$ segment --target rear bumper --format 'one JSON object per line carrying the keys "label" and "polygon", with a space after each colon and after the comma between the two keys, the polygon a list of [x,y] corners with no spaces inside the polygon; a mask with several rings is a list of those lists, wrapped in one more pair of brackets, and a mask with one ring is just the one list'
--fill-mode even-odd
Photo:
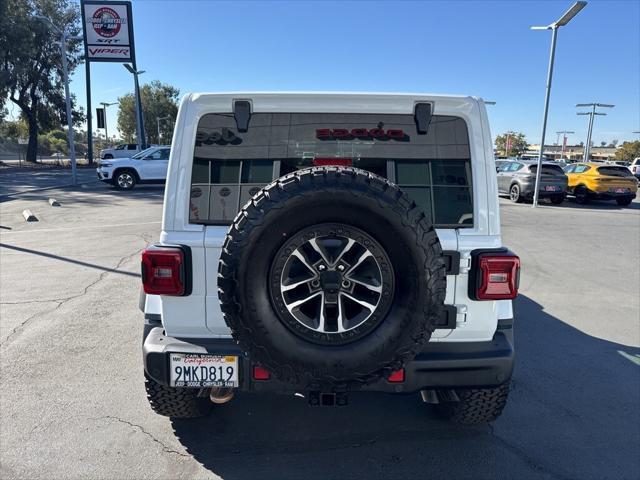
{"label": "rear bumper", "polygon": [[593,199],[600,200],[612,200],[620,198],[630,198],[632,199],[636,197],[636,192],[615,193],[606,191],[600,192],[596,191],[588,190],[588,196]]}
{"label": "rear bumper", "polygon": [[[512,374],[514,362],[514,353],[512,320],[502,320],[491,342],[460,342],[456,343],[438,342],[428,343],[412,362],[405,367],[405,377],[403,382],[389,382],[384,379],[359,388],[361,390],[394,393],[408,393],[428,389],[476,387],[494,387],[508,382]],[[145,372],[157,382],[165,385],[169,385],[169,353],[205,353],[239,356],[239,389],[244,391],[286,393],[296,392],[296,387],[278,381],[273,377],[268,380],[253,380],[252,375],[254,363],[237,345],[232,339],[182,340],[164,336],[162,327],[147,323],[145,327],[145,337],[143,345],[143,358]]]}
{"label": "rear bumper", "polygon": [[[538,194],[538,198],[565,197],[566,195],[566,184],[557,184],[541,183]],[[533,197],[535,190],[535,182],[523,182],[520,184],[522,196],[527,197]],[[547,191],[546,188],[548,186],[552,187],[556,190],[552,191]]]}

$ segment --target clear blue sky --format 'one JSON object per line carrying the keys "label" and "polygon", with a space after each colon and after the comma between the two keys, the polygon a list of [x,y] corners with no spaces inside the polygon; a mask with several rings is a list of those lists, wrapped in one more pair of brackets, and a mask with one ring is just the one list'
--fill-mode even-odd
{"label": "clear blue sky", "polygon": [[[525,132],[530,143],[539,143],[551,32],[529,30],[530,25],[546,25],[559,18],[574,1],[471,1],[355,2],[272,1],[230,2],[133,0],[133,7],[138,66],[146,71],[141,81],[160,80],[177,86],[182,93],[196,91],[261,90],[333,90],[447,93],[477,95],[498,103],[488,107],[494,136],[509,129]],[[606,117],[596,117],[594,142],[638,139],[632,132],[640,130],[640,1],[591,1],[570,24],[559,31],[550,111],[547,143],[556,142],[556,130],[574,130],[569,142],[585,141],[588,117],[576,115],[575,103],[595,102],[616,104]],[[132,78],[120,64],[92,64],[94,108],[99,101],[113,101],[132,88]],[[73,77],[72,89],[84,103],[84,68]],[[116,107],[111,107],[108,120],[113,129],[116,124]]]}

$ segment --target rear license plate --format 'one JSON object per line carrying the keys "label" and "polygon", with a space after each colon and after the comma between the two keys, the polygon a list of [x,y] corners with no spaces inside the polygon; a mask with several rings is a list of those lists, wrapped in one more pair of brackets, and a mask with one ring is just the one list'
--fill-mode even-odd
{"label": "rear license plate", "polygon": [[230,387],[234,388],[238,387],[238,356],[221,356],[194,354],[182,354],[174,353],[170,355],[170,386],[175,387],[205,388],[208,387]]}
{"label": "rear license plate", "polygon": [[627,188],[615,188],[614,191],[616,193],[626,193]]}
{"label": "rear license plate", "polygon": [[553,192],[557,191],[557,187],[555,186],[545,186],[545,191],[549,192]]}

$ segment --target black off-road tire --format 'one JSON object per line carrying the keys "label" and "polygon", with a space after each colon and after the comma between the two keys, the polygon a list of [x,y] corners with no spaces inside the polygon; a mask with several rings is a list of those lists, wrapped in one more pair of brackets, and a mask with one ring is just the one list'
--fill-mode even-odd
{"label": "black off-road tire", "polygon": [[564,194],[560,196],[554,196],[550,197],[550,200],[552,204],[557,205],[561,204],[564,202],[565,198]]}
{"label": "black off-road tire", "polygon": [[[315,167],[297,171],[280,178],[257,193],[239,212],[225,240],[220,260],[218,276],[219,297],[225,320],[242,349],[279,379],[303,389],[323,391],[349,389],[385,378],[411,361],[429,339],[442,312],[446,287],[445,266],[438,237],[423,211],[395,185],[372,173],[349,167]],[[395,278],[392,304],[371,332],[340,344],[319,344],[304,338],[279,317],[283,313],[274,306],[272,269],[283,243],[301,232],[328,224],[342,225],[364,232],[377,242],[388,256]]]}
{"label": "black off-road tire", "polygon": [[630,197],[626,197],[624,198],[617,198],[616,201],[618,205],[622,206],[626,206],[630,205],[633,199]]}
{"label": "black off-road tire", "polygon": [[436,405],[436,410],[440,416],[447,419],[460,424],[471,425],[486,423],[496,420],[501,414],[507,402],[510,387],[510,383],[507,383],[494,388],[472,389],[457,389],[456,393],[461,401],[455,402],[444,402]]}
{"label": "black off-road tire", "polygon": [[213,405],[208,397],[197,397],[198,389],[178,388],[173,388],[162,385],[156,382],[145,373],[145,385],[148,401],[153,411],[159,415],[176,418],[195,418],[205,416],[210,413]]}

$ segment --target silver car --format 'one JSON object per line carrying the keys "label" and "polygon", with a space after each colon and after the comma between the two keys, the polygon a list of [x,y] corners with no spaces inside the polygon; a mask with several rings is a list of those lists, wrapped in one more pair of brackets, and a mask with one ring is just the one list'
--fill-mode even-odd
{"label": "silver car", "polygon": [[[524,201],[533,200],[537,167],[537,162],[530,160],[518,160],[503,163],[497,169],[497,179],[499,195],[508,195],[512,201],[518,203]],[[553,204],[561,204],[567,196],[567,176],[559,165],[551,163],[543,163],[540,181],[538,198],[549,198]]]}

